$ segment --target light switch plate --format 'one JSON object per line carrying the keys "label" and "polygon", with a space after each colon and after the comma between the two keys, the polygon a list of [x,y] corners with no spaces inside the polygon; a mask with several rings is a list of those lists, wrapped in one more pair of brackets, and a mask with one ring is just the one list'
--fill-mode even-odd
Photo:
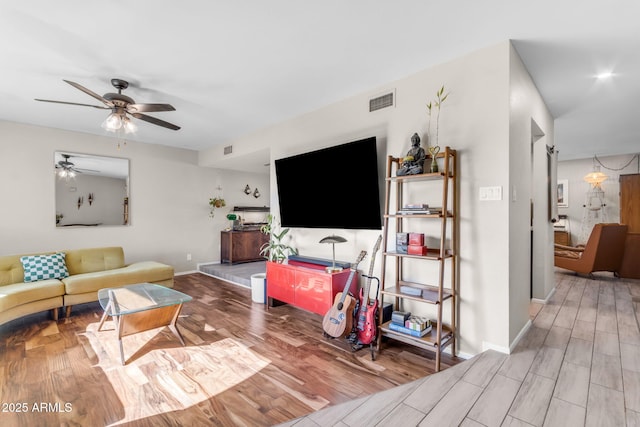
{"label": "light switch plate", "polygon": [[493,186],[491,187],[480,187],[479,192],[479,201],[491,201],[502,200],[502,186]]}

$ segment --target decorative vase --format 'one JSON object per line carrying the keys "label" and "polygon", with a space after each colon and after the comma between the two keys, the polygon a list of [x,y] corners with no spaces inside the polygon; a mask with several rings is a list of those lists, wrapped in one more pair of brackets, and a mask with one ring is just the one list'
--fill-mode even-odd
{"label": "decorative vase", "polygon": [[436,161],[436,157],[440,150],[440,147],[436,145],[436,146],[429,147],[429,152],[432,158],[431,164],[430,167],[430,171],[431,173],[435,173],[439,171],[438,166]]}

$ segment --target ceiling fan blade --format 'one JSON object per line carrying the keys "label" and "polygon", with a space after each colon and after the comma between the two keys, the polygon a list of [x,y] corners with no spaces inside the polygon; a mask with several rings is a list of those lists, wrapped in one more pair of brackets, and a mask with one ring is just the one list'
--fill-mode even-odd
{"label": "ceiling fan blade", "polygon": [[36,101],[47,102],[65,104],[71,105],[84,106],[96,108],[101,109],[112,109],[109,107],[105,106],[101,106],[86,104],[70,102],[52,100],[40,99],[35,99]]}
{"label": "ceiling fan blade", "polygon": [[89,95],[99,100],[109,107],[113,107],[114,106],[113,102],[110,101],[90,90],[79,84],[72,81],[66,80],[62,80]]}
{"label": "ceiling fan blade", "polygon": [[180,127],[165,121],[146,115],[138,113],[131,113],[132,116],[138,119],[160,126],[170,129],[174,130],[178,130],[181,128]]}
{"label": "ceiling fan blade", "polygon": [[151,112],[170,111],[175,111],[175,109],[172,105],[168,104],[152,103],[147,103],[143,104],[129,104],[127,107],[127,111],[131,113]]}

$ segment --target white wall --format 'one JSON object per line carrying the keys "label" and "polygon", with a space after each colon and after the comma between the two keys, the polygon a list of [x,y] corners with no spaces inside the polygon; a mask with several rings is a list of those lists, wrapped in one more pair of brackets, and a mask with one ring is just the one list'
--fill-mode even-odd
{"label": "white wall", "polygon": [[[419,132],[425,147],[428,121],[426,106],[443,84],[450,94],[443,106],[440,122],[439,146],[450,146],[458,151],[460,159],[460,261],[459,266],[460,288],[460,350],[474,354],[488,347],[508,349],[513,338],[509,326],[511,304],[520,305],[524,293],[520,292],[514,303],[509,299],[514,286],[525,286],[528,294],[528,278],[523,284],[521,274],[514,272],[523,265],[525,256],[513,255],[523,251],[529,240],[522,240],[528,231],[528,193],[531,177],[517,181],[515,169],[509,167],[514,137],[510,131],[510,110],[514,91],[524,89],[520,102],[525,104],[530,100],[536,107],[522,107],[516,118],[519,129],[523,127],[523,117],[530,121],[533,112],[546,111],[538,96],[531,98],[532,84],[519,72],[521,83],[510,85],[509,80],[512,52],[510,42],[504,42],[421,72],[252,134],[233,142],[234,152],[254,151],[258,144],[271,147],[271,206],[276,215],[278,203],[273,160],[308,151],[372,136],[378,136],[380,172],[384,175],[387,155],[401,156],[408,150],[412,133]],[[292,242],[302,254],[327,258],[331,256],[330,248],[318,243],[321,238],[332,233],[341,235],[349,241],[336,246],[336,258],[351,261],[362,250],[370,251],[380,231],[320,230],[299,228],[291,230]],[[368,113],[368,100],[389,90],[396,91],[396,107]],[[479,201],[478,194],[480,186],[501,186],[505,192],[504,200],[493,202]],[[340,209],[339,197],[319,196],[317,209]],[[510,179],[524,197],[512,208],[509,202]],[[219,155],[220,147],[201,153],[200,162],[206,165],[208,157]],[[526,219],[511,223],[510,215],[526,215]],[[407,272],[417,276],[430,266]],[[423,305],[410,307],[412,311],[425,310]],[[345,183],[345,198],[353,190]],[[377,259],[376,274],[380,274],[380,258]],[[512,256],[520,257],[512,265],[509,260]],[[360,267],[367,271],[369,258]],[[526,124],[526,133],[530,133],[530,125]]]}
{"label": "white wall", "polygon": [[[509,279],[508,293],[509,297],[509,342],[513,343],[529,322],[529,306],[532,294],[534,298],[545,299],[551,292],[554,286],[553,269],[553,239],[549,213],[549,190],[546,146],[554,147],[553,132],[554,128],[553,119],[537,90],[530,76],[515,49],[511,46],[510,63],[510,132],[509,155],[509,183],[506,187],[504,197],[509,210],[509,249],[508,253]],[[531,215],[533,211],[533,248],[531,244]]]}
{"label": "white wall", "polygon": [[[591,185],[584,181],[584,176],[593,171],[594,158],[563,161],[558,162],[558,179],[567,179],[569,183],[569,192],[568,207],[558,209],[559,213],[569,215],[571,238],[571,244],[578,244],[580,235],[586,199],[586,195]],[[619,193],[619,175],[640,173],[638,158],[633,159],[634,155],[624,155],[622,156],[609,156],[597,157],[605,167],[596,162],[595,164],[600,166],[602,172],[608,176],[607,180],[603,182],[601,186],[604,192],[606,205],[605,210],[607,222],[620,222]],[[562,153],[562,146],[559,151]]]}
{"label": "white wall", "polygon": [[[126,261],[155,260],[173,265],[177,272],[196,270],[197,263],[220,260],[220,231],[230,224],[225,217],[234,205],[269,204],[269,175],[252,174],[198,167],[197,152],[156,145],[128,142],[124,148],[117,150],[115,139],[0,121],[0,156],[3,160],[0,176],[2,200],[0,204],[0,255],[72,248],[94,247],[114,245],[124,247]],[[52,166],[54,152],[59,150],[126,158],[130,159],[130,210],[132,225],[82,228],[55,227],[55,179]],[[223,187],[222,194],[227,202],[227,207],[217,210],[214,219],[209,218],[209,197],[218,195],[217,186]],[[248,183],[253,189],[257,186],[264,195],[259,200],[244,194],[243,189]],[[192,260],[187,262],[187,253],[192,253]]]}

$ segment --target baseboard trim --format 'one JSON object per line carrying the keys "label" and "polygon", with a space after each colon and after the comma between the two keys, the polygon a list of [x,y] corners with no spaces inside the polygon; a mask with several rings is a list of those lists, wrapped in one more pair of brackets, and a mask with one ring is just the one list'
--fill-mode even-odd
{"label": "baseboard trim", "polygon": [[197,270],[192,270],[190,271],[186,271],[174,273],[174,276],[179,276],[191,274],[200,272]]}
{"label": "baseboard trim", "polygon": [[531,319],[529,319],[518,334],[511,344],[509,348],[509,354],[511,354],[515,349],[515,348],[529,330],[533,324]]}
{"label": "baseboard trim", "polygon": [[482,351],[490,350],[494,350],[506,354],[512,354],[515,349],[517,345],[528,331],[532,325],[531,319],[529,319],[512,342],[509,347],[499,346],[488,342],[482,341]]}
{"label": "baseboard trim", "polygon": [[482,344],[482,351],[493,350],[502,353],[506,354],[510,354],[510,348],[496,345],[485,341],[483,341]]}
{"label": "baseboard trim", "polygon": [[[461,358],[466,360],[470,359],[475,356],[475,355],[459,351],[458,351],[455,357]],[[453,357],[452,352],[450,347],[448,347],[443,350],[443,354],[444,353],[448,355]]]}
{"label": "baseboard trim", "polygon": [[531,298],[531,302],[533,302],[541,304],[547,304],[548,302],[555,293],[556,292],[556,288],[554,287],[549,293],[546,297],[545,299]]}

